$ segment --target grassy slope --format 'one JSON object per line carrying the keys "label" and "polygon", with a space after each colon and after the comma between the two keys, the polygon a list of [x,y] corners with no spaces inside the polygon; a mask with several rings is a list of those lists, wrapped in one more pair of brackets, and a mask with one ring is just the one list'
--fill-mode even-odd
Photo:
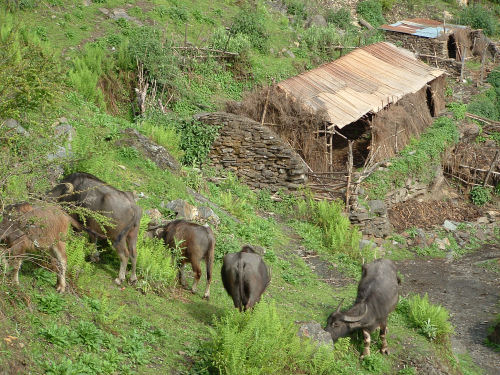
{"label": "grassy slope", "polygon": [[[145,295],[132,287],[118,288],[112,281],[117,270],[117,257],[110,251],[92,271],[82,275],[70,292],[61,297],[53,296],[54,275],[25,264],[21,274],[21,289],[11,288],[3,282],[0,286],[0,338],[15,337],[0,342],[0,372],[15,373],[50,373],[59,374],[82,373],[151,373],[188,372],[201,340],[207,337],[214,316],[219,317],[232,308],[231,301],[223,290],[219,276],[220,262],[216,262],[211,302],[202,301],[201,296],[176,288],[161,295],[150,293]],[[222,212],[216,211],[224,219],[217,233],[217,254],[236,249],[245,241],[262,245],[277,255],[278,259],[268,258],[272,265],[273,279],[264,299],[275,301],[279,312],[289,320],[314,320],[323,323],[342,297],[347,297],[346,305],[354,299],[355,284],[334,290],[314,275],[301,259],[290,252],[291,243],[275,220],[254,217],[259,207],[250,194],[236,184],[224,187],[246,201],[244,210],[237,211],[235,205],[221,200],[220,191],[208,182],[204,190],[212,199],[237,215],[242,223],[236,222]],[[145,208],[158,207],[160,202],[178,198],[193,200],[187,193],[185,180],[166,171],[162,171],[140,157],[122,152],[105,138],[128,126],[136,126],[128,120],[104,114],[62,85],[62,93],[52,107],[43,112],[27,114],[34,126],[48,126],[61,116],[66,116],[78,133],[72,147],[82,159],[70,168],[84,170],[97,175],[118,188],[142,192],[147,196],[138,202]],[[18,14],[25,23],[70,59],[79,54],[78,47],[86,41],[123,32],[123,27],[99,13],[98,7],[124,7],[125,1],[116,0],[84,6],[78,1],[54,0]],[[443,363],[448,363],[450,356],[442,346],[429,343],[409,327],[403,315],[395,313],[391,317],[389,343],[394,352],[387,359],[377,354],[371,363],[359,363],[355,358],[362,342],[356,339],[339,360],[354,367],[356,373],[397,373],[402,360],[408,358],[407,346],[410,342],[411,355],[417,362],[429,357],[440,356]],[[256,55],[251,58],[256,62],[255,79],[265,79],[267,75],[277,78],[293,74],[296,70],[290,58]],[[183,4],[190,12],[197,8],[202,14],[208,14],[215,25],[224,25],[226,19],[237,12],[237,4],[233,1],[215,2],[200,1]],[[131,2],[135,10],[128,12],[141,19],[152,18],[167,24],[166,19],[153,10],[153,5],[169,7],[178,2],[156,0]],[[290,35],[278,32],[279,25],[274,27],[272,45],[277,50],[289,45]],[[208,26],[202,22],[194,22],[188,29],[188,40],[196,40]],[[184,25],[169,21],[167,27],[168,33],[176,33],[178,40],[183,40]],[[359,265],[347,259],[343,267],[356,275]],[[11,190],[19,195],[10,197],[22,200],[24,192],[18,189]],[[306,246],[315,250],[315,241],[310,239]],[[218,94],[224,97],[223,87]]]}

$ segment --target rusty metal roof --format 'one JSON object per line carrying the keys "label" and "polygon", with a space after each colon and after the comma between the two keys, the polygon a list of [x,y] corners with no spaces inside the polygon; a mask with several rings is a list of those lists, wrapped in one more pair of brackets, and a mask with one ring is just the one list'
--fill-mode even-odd
{"label": "rusty metal roof", "polygon": [[449,33],[455,28],[463,28],[466,26],[450,24],[443,25],[443,22],[428,19],[418,18],[414,18],[396,22],[396,23],[390,25],[386,24],[380,26],[380,29],[388,31],[398,32],[428,38],[437,38],[445,32]]}
{"label": "rusty metal roof", "polygon": [[313,111],[325,110],[332,125],[340,128],[357,120],[368,113],[376,113],[391,103],[395,103],[407,94],[416,92],[429,82],[442,75],[444,71],[431,67],[420,61],[409,51],[397,47],[390,43],[382,42],[356,49],[343,57],[312,70],[278,83],[278,87],[293,97],[301,100]]}

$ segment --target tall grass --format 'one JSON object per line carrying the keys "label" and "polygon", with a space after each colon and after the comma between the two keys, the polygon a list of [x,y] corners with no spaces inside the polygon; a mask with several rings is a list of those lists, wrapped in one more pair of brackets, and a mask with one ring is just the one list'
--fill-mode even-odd
{"label": "tall grass", "polygon": [[296,333],[297,329],[292,321],[278,313],[274,305],[262,301],[252,312],[240,313],[235,310],[231,310],[223,317],[215,321],[214,327],[211,331],[211,339],[202,349],[202,361],[197,365],[213,374],[239,374],[243,375],[304,373],[311,374],[342,374],[355,373],[355,368],[338,359],[348,356],[348,346],[342,346],[334,352],[328,347],[323,346],[318,347],[298,337]]}

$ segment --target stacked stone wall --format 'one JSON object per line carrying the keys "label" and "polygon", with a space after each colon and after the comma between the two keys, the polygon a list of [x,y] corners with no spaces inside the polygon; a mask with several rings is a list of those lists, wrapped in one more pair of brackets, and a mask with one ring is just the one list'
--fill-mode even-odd
{"label": "stacked stone wall", "polygon": [[394,44],[402,46],[404,48],[416,53],[432,55],[436,54],[437,57],[444,58],[448,58],[447,40],[442,41],[437,39],[420,37],[409,34],[406,34],[397,32],[385,31],[385,40]]}
{"label": "stacked stone wall", "polygon": [[306,167],[299,155],[273,131],[257,122],[245,117],[221,112],[196,115],[196,119],[206,124],[217,125],[222,125],[218,138],[214,141],[209,157],[213,166],[220,167],[233,172],[250,187],[256,189],[261,189],[293,191],[304,186],[307,180],[306,173]]}

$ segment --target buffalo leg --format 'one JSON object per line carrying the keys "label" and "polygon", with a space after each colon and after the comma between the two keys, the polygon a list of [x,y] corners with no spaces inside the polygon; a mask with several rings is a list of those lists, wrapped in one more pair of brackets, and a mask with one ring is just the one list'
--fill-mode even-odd
{"label": "buffalo leg", "polygon": [[362,331],[364,339],[364,348],[363,353],[361,357],[362,358],[367,357],[365,356],[370,356],[370,350],[371,338],[370,333],[366,330],[363,329]]}
{"label": "buffalo leg", "polygon": [[120,259],[120,268],[118,278],[115,279],[115,284],[120,285],[125,279],[125,277],[128,261],[129,256],[125,241],[123,238],[118,245],[116,247],[117,252]]}
{"label": "buffalo leg", "polygon": [[19,273],[21,266],[23,259],[22,261],[22,256],[18,255],[13,257],[13,268],[12,273],[13,271],[13,282],[17,285],[19,285]]}
{"label": "buffalo leg", "polygon": [[137,281],[136,271],[137,255],[137,247],[136,247],[138,231],[139,229],[138,227],[134,227],[134,228],[129,234],[127,239],[127,243],[129,251],[131,262],[131,271],[130,282],[133,283]]}
{"label": "buffalo leg", "polygon": [[192,263],[192,267],[194,275],[194,279],[191,291],[192,291],[193,294],[195,294],[197,289],[197,286],[201,277],[201,271],[200,262],[193,261]]}
{"label": "buffalo leg", "polygon": [[57,245],[53,245],[51,248],[53,255],[57,262],[57,278],[56,291],[60,293],[65,293],[66,283],[65,277],[67,265],[67,260],[65,248],[65,243],[60,241],[59,241]]}
{"label": "buffalo leg", "polygon": [[213,261],[214,260],[213,256],[209,255],[206,260],[206,266],[207,282],[206,289],[204,294],[204,298],[208,300],[210,297],[210,287],[212,279]]}
{"label": "buffalo leg", "polygon": [[384,354],[388,355],[389,354],[387,340],[386,341],[387,329],[387,322],[384,322],[380,327],[380,337],[382,341],[382,346],[380,350],[381,353]]}
{"label": "buffalo leg", "polygon": [[180,283],[182,287],[186,288],[186,284],[185,275],[184,271],[185,263],[182,263],[179,268],[178,276],[179,280]]}

